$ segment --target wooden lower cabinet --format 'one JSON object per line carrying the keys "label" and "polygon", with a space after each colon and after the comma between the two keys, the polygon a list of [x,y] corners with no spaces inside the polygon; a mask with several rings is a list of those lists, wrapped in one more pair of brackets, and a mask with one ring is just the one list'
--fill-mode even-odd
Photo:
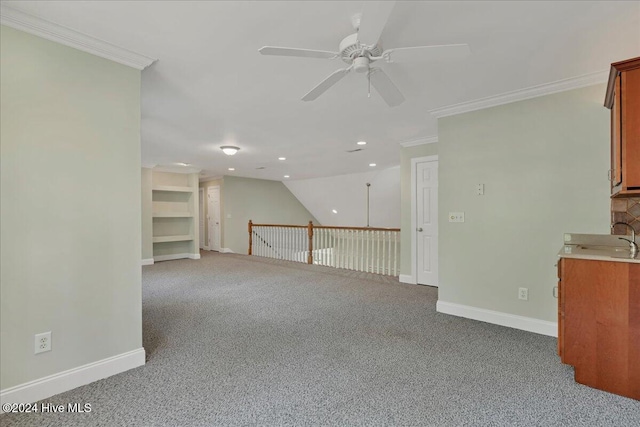
{"label": "wooden lower cabinet", "polygon": [[579,383],[620,395],[640,400],[640,264],[635,263],[615,262],[562,258],[558,264],[559,282],[558,352],[563,363],[571,365],[575,368],[575,380]]}

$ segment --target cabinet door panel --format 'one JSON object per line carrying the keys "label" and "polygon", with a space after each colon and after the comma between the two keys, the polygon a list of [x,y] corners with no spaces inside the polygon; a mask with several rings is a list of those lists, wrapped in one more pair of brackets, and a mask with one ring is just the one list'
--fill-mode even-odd
{"label": "cabinet door panel", "polygon": [[622,148],[623,170],[623,178],[624,186],[628,189],[640,189],[640,69],[623,72],[622,87],[622,121],[623,125],[622,132]]}
{"label": "cabinet door panel", "polygon": [[615,81],[613,109],[611,111],[611,183],[613,188],[621,184],[622,180],[622,135],[621,122],[622,118],[621,109],[621,77],[619,74]]}

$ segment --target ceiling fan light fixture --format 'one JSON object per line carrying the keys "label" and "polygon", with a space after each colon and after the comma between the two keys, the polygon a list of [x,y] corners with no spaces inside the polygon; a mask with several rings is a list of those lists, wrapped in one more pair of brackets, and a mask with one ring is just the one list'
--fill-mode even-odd
{"label": "ceiling fan light fixture", "polygon": [[227,155],[235,155],[240,149],[239,147],[233,146],[220,146],[221,150]]}
{"label": "ceiling fan light fixture", "polygon": [[369,68],[370,61],[368,57],[364,56],[358,56],[360,57],[356,57],[353,61],[353,67],[355,72],[358,73],[364,73],[368,72]]}

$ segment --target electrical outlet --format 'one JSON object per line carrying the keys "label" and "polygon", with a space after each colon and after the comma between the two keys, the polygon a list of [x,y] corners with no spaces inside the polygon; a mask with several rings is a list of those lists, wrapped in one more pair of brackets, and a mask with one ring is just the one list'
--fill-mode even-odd
{"label": "electrical outlet", "polygon": [[528,288],[519,288],[518,293],[518,298],[521,300],[528,300]]}
{"label": "electrical outlet", "polygon": [[449,212],[449,222],[456,222],[461,223],[465,222],[464,212]]}
{"label": "electrical outlet", "polygon": [[35,336],[35,350],[34,354],[37,354],[49,351],[52,349],[51,344],[51,331],[43,333],[37,334]]}

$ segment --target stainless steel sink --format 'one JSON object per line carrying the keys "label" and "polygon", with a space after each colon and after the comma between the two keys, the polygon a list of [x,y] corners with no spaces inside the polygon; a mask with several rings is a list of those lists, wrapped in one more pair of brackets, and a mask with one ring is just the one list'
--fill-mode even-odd
{"label": "stainless steel sink", "polygon": [[628,248],[602,245],[580,245],[579,244],[578,249],[585,250],[608,251],[618,252],[623,253],[628,253],[630,252]]}

